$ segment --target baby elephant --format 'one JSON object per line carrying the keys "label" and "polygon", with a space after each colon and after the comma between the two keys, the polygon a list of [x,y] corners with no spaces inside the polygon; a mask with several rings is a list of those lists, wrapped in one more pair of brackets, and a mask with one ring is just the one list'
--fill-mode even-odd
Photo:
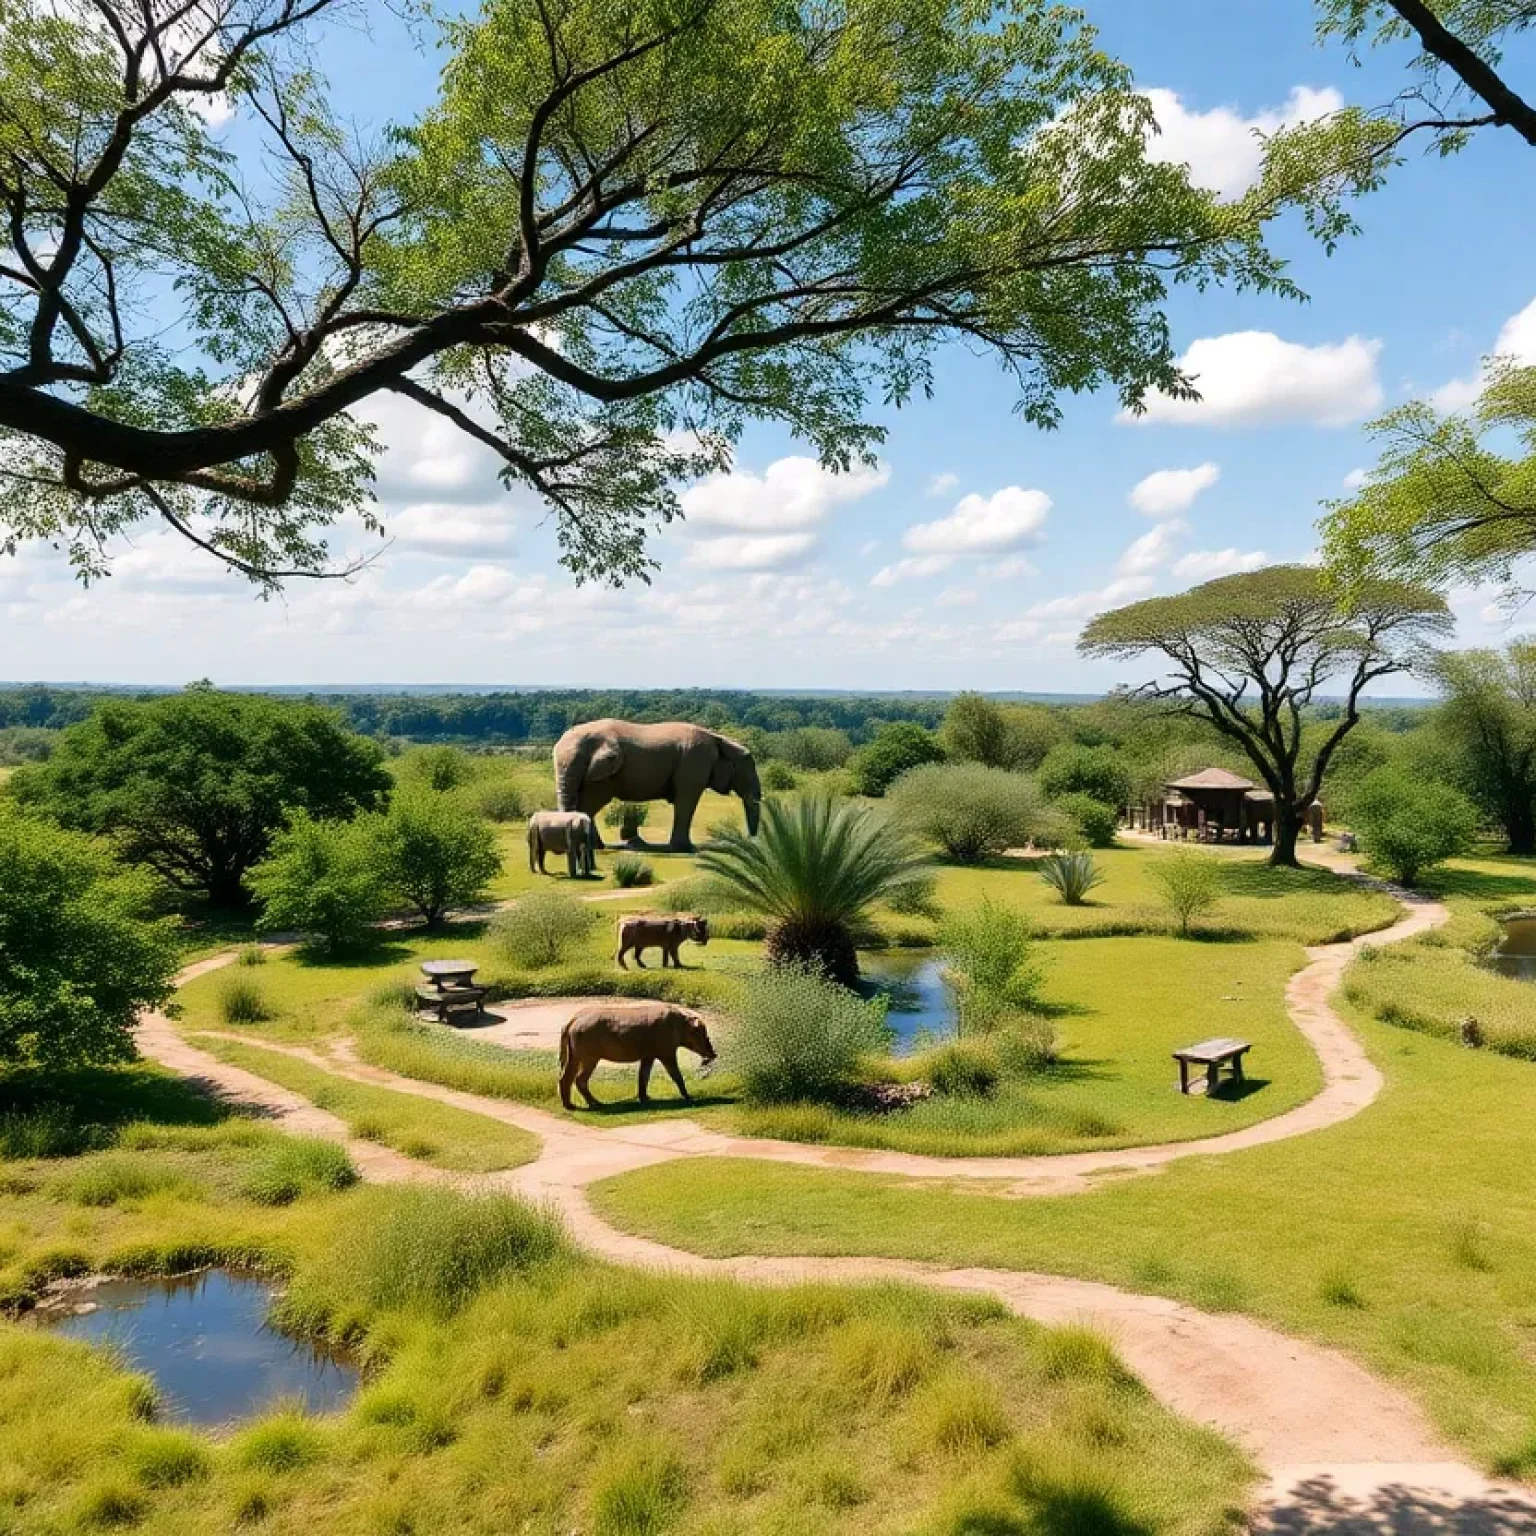
{"label": "baby elephant", "polygon": [[546,872],[544,862],[546,853],[566,854],[570,878],[595,874],[596,829],[591,817],[581,812],[539,811],[528,817],[527,832],[530,871],[542,874]]}
{"label": "baby elephant", "polygon": [[571,1110],[573,1085],[590,1107],[601,1107],[588,1088],[591,1075],[600,1061],[639,1062],[638,1095],[640,1104],[649,1104],[648,1087],[652,1067],[659,1059],[686,1102],[691,1099],[676,1061],[679,1048],[685,1047],[699,1055],[706,1066],[717,1057],[703,1021],[696,1014],[669,1004],[655,1003],[626,1006],[593,1007],[576,1013],[562,1029],[560,1048],[560,1096],[565,1109]]}
{"label": "baby elephant", "polygon": [[673,968],[681,968],[678,951],[683,940],[691,940],[702,947],[708,944],[708,920],[695,914],[668,918],[642,915],[620,917],[618,924],[619,945],[615,958],[620,969],[627,969],[625,954],[633,952],[637,968],[645,969],[641,951],[658,946],[662,951],[662,968],[666,968],[669,958]]}

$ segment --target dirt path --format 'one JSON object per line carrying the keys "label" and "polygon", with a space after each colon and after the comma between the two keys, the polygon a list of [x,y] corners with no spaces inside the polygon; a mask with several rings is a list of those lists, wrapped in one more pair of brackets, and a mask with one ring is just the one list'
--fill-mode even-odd
{"label": "dirt path", "polygon": [[[1170,1409],[1229,1435],[1251,1453],[1268,1479],[1251,1515],[1251,1529],[1266,1536],[1454,1536],[1509,1536],[1536,1531],[1536,1495],[1489,1481],[1437,1436],[1414,1401],[1341,1354],[1237,1316],[1208,1314],[1169,1300],[1055,1276],[863,1258],[705,1258],[614,1229],[594,1213],[584,1192],[598,1179],[687,1155],[748,1156],[924,1177],[1000,1177],[1014,1181],[1009,1193],[1065,1193],[1092,1187],[1095,1173],[1151,1170],[1179,1157],[1232,1151],[1323,1128],[1359,1112],[1380,1092],[1381,1078],[1327,1000],[1349,959],[1362,944],[1396,942],[1446,921],[1444,907],[1417,900],[1403,921],[1363,940],[1315,949],[1287,990],[1292,1016],[1324,1061],[1325,1087],[1314,1099],[1283,1116],[1223,1137],[1110,1153],[1027,1159],[942,1159],[759,1142],[715,1134],[692,1122],[671,1120],[604,1132],[551,1113],[396,1076],[361,1062],[345,1045],[332,1058],[298,1047],[276,1047],[347,1077],[426,1097],[534,1131],[544,1141],[539,1159],[521,1168],[467,1182],[350,1135],[345,1122],[252,1073],[226,1065],[182,1039],[163,1016],[146,1017],[138,1035],[145,1053],[214,1092],[251,1105],[285,1129],[343,1142],[365,1178],[387,1181],[455,1182],[506,1189],[555,1206],[583,1247],[617,1262],[736,1277],[759,1284],[897,1279],[994,1295],[1019,1315],[1044,1323],[1084,1322],[1109,1336],[1129,1366]],[[230,957],[215,957],[188,969],[182,980],[215,968]]]}

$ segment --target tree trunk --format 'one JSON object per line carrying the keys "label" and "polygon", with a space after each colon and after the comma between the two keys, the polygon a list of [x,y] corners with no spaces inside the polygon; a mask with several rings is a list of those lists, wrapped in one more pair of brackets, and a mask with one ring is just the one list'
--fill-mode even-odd
{"label": "tree trunk", "polygon": [[860,978],[857,954],[852,937],[845,925],[836,922],[808,923],[786,921],[775,926],[767,936],[765,948],[767,962],[773,966],[795,966],[815,971],[844,986],[854,987]]}
{"label": "tree trunk", "polygon": [[1522,804],[1511,805],[1506,820],[1507,850],[1510,854],[1525,855],[1536,854],[1536,807]]}
{"label": "tree trunk", "polygon": [[1268,863],[1273,867],[1300,867],[1296,852],[1297,841],[1302,825],[1303,817],[1289,801],[1282,801],[1277,798],[1274,808],[1273,846]]}

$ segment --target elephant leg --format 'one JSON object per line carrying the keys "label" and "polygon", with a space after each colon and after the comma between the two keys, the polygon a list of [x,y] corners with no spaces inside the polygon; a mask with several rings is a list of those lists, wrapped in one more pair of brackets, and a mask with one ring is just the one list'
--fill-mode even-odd
{"label": "elephant leg", "polygon": [[676,1052],[674,1051],[661,1057],[662,1062],[669,1075],[676,1086],[683,1100],[691,1102],[691,1097],[685,1083],[677,1062]]}
{"label": "elephant leg", "polygon": [[579,852],[573,841],[568,840],[567,851],[568,877],[573,880],[578,879],[581,871]]}
{"label": "elephant leg", "polygon": [[638,1100],[641,1105],[649,1104],[649,1081],[655,1058],[647,1056],[640,1061],[638,1075]]}
{"label": "elephant leg", "polygon": [[694,847],[691,838],[691,823],[698,804],[701,792],[696,790],[679,788],[676,794],[671,835],[669,843],[669,852],[694,852]]}

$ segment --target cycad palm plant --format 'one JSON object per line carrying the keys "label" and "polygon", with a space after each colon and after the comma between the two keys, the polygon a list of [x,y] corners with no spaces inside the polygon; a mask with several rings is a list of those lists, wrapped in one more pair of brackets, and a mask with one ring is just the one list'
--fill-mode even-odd
{"label": "cycad palm plant", "polygon": [[859,974],[852,927],[876,902],[918,881],[926,862],[918,845],[871,808],[823,797],[807,797],[790,801],[770,800],[763,805],[760,829],[755,839],[736,829],[724,831],[699,853],[699,863],[742,907],[767,917],[772,924],[765,943],[769,964],[812,966],[845,985],[853,985]]}

